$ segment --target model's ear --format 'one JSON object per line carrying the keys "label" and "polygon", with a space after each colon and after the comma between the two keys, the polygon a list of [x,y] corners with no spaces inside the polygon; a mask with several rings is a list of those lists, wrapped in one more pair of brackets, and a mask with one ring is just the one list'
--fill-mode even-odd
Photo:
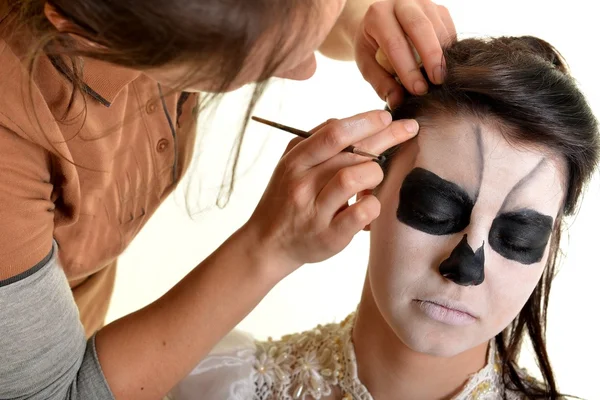
{"label": "model's ear", "polygon": [[[366,189],[368,190],[364,190],[356,194],[356,201],[358,201],[365,196],[374,194],[372,189]],[[364,231],[370,231],[370,224],[363,228]]]}
{"label": "model's ear", "polygon": [[106,47],[88,39],[84,29],[70,20],[66,17],[50,3],[46,2],[44,6],[44,13],[49,22],[61,33],[66,33],[70,35],[81,43],[88,47],[95,48],[104,48]]}

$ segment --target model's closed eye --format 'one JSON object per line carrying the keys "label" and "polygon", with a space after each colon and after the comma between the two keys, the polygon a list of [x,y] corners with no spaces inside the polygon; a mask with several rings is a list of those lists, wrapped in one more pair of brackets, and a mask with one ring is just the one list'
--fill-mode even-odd
{"label": "model's closed eye", "polygon": [[406,177],[401,188],[397,218],[402,222],[415,229],[434,235],[444,235],[456,233],[465,229],[469,224],[474,202],[462,188],[455,184],[445,180],[433,173],[422,168],[414,168]]}
{"label": "model's closed eye", "polygon": [[495,218],[492,225],[489,236],[489,244],[494,250],[505,258],[519,262],[523,264],[532,264],[538,262],[542,259],[548,242],[552,232],[553,222],[553,218],[549,216],[541,214],[535,211],[526,209],[526,210],[504,213]]}

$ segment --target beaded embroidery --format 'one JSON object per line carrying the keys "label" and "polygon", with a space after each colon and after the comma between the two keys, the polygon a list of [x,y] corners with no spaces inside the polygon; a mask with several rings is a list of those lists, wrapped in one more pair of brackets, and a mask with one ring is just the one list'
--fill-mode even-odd
{"label": "beaded embroidery", "polygon": [[[374,400],[367,389],[360,381],[358,377],[356,360],[351,335],[354,319],[354,312],[339,324],[318,325],[315,329],[302,333],[287,335],[276,341],[270,340],[256,343],[257,348],[252,377],[256,389],[254,400],[318,400],[326,398],[331,395],[336,387],[341,391],[343,400]],[[501,369],[492,340],[486,366],[470,378],[461,391],[454,399],[459,400],[493,400],[503,398],[504,393],[507,400],[522,399],[522,395],[505,390],[500,375]]]}

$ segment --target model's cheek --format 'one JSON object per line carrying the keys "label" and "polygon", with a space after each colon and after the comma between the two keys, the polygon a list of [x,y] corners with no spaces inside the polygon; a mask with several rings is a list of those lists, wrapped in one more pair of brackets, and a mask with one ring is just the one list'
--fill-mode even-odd
{"label": "model's cheek", "polygon": [[481,287],[486,290],[482,293],[482,299],[487,305],[483,320],[490,329],[499,332],[506,328],[519,314],[536,289],[544,269],[544,263],[526,266],[514,261],[510,261],[498,254],[491,252],[486,264],[486,284]]}

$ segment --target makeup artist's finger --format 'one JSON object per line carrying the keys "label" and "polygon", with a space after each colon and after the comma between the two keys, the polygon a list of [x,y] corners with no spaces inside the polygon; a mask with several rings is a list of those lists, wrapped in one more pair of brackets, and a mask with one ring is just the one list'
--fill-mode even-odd
{"label": "makeup artist's finger", "polygon": [[350,199],[360,191],[374,188],[382,181],[384,176],[381,167],[376,163],[368,161],[357,165],[353,165],[339,170],[331,180],[324,187],[317,196],[315,204],[318,213],[333,219],[335,215],[347,202]]}
{"label": "makeup artist's finger", "polygon": [[352,240],[353,236],[378,217],[381,209],[381,205],[378,199],[372,195],[367,195],[362,197],[352,205],[336,215],[331,224],[331,228],[333,232],[333,236],[341,242],[336,244],[339,246],[345,246]]}
{"label": "makeup artist's finger", "polygon": [[[356,148],[377,154],[380,154],[386,150],[413,138],[416,134],[418,130],[418,124],[416,120],[399,120],[394,122],[382,131],[362,141],[355,144]],[[352,153],[342,152],[323,163],[311,169],[310,174],[315,174],[315,187],[324,187],[331,178],[339,171],[349,166],[359,164],[365,162],[367,158]]]}
{"label": "makeup artist's finger", "polygon": [[282,156],[282,157],[286,155],[288,153],[297,145],[302,142],[303,138],[299,137],[298,137],[291,139],[287,146]]}
{"label": "makeup artist's finger", "polygon": [[310,130],[309,133],[313,134],[320,129],[328,124],[339,120],[336,118],[331,118]]}
{"label": "makeup artist's finger", "polygon": [[[432,3],[427,3],[425,7],[429,7],[429,15],[426,14],[422,8],[413,4],[409,4],[405,6],[396,6],[395,11],[396,17],[402,26],[407,36],[409,37],[421,59],[429,77],[433,83],[439,84],[443,83],[444,73],[442,66],[443,54],[440,42],[435,27],[437,26],[441,33],[446,34],[444,25],[438,15],[436,5]],[[384,50],[397,71],[402,82],[407,88],[413,88],[415,94],[423,94],[423,92],[419,92],[417,88],[418,81],[404,81],[412,77],[403,77],[395,64],[400,61],[396,59],[384,48]]]}
{"label": "makeup artist's finger", "polygon": [[[410,92],[414,94],[424,94],[427,90],[427,84],[421,73],[417,62],[413,54],[413,50],[406,37],[403,24],[397,17],[397,12],[394,5],[392,5],[388,2],[375,3],[369,10],[365,16],[365,32],[374,39],[390,61],[396,73],[400,79],[404,87]],[[409,3],[400,9],[402,10],[410,8],[418,9],[418,5],[413,3]]]}
{"label": "makeup artist's finger", "polygon": [[445,25],[448,36],[445,42],[441,42],[443,46],[451,43],[457,39],[457,34],[455,26],[453,20],[449,11],[446,7],[442,5],[438,5],[438,12],[442,21]]}
{"label": "makeup artist's finger", "polygon": [[[369,38],[358,39],[356,45],[356,63],[364,79],[370,84],[381,99],[386,102],[391,109],[400,105],[403,99],[404,92],[402,86],[397,82],[393,76],[393,71],[388,71],[377,61],[377,42],[373,45],[368,42]],[[363,31],[362,35],[366,34]]]}
{"label": "makeup artist's finger", "polygon": [[392,147],[405,142],[416,136],[419,130],[419,125],[417,121],[412,119],[394,121],[387,127],[383,130],[354,144],[356,148],[375,154],[379,154]]}
{"label": "makeup artist's finger", "polygon": [[[305,138],[297,137],[296,137],[289,142],[282,156],[282,157],[285,155],[298,144],[302,142]],[[335,121],[338,119],[328,119],[328,120],[322,123],[308,132],[311,133],[311,134],[333,121]]]}
{"label": "makeup artist's finger", "polygon": [[431,23],[436,34],[440,46],[442,46],[448,41],[449,35],[446,25],[442,19],[439,6],[432,2],[427,2],[421,7],[424,13]]}
{"label": "makeup artist's finger", "polygon": [[392,121],[391,115],[388,111],[378,110],[355,115],[355,116],[331,122],[315,132],[310,138],[306,139],[297,145],[287,156],[287,165],[293,165],[299,169],[309,169],[333,157],[337,154],[341,152],[347,147],[386,128]]}

